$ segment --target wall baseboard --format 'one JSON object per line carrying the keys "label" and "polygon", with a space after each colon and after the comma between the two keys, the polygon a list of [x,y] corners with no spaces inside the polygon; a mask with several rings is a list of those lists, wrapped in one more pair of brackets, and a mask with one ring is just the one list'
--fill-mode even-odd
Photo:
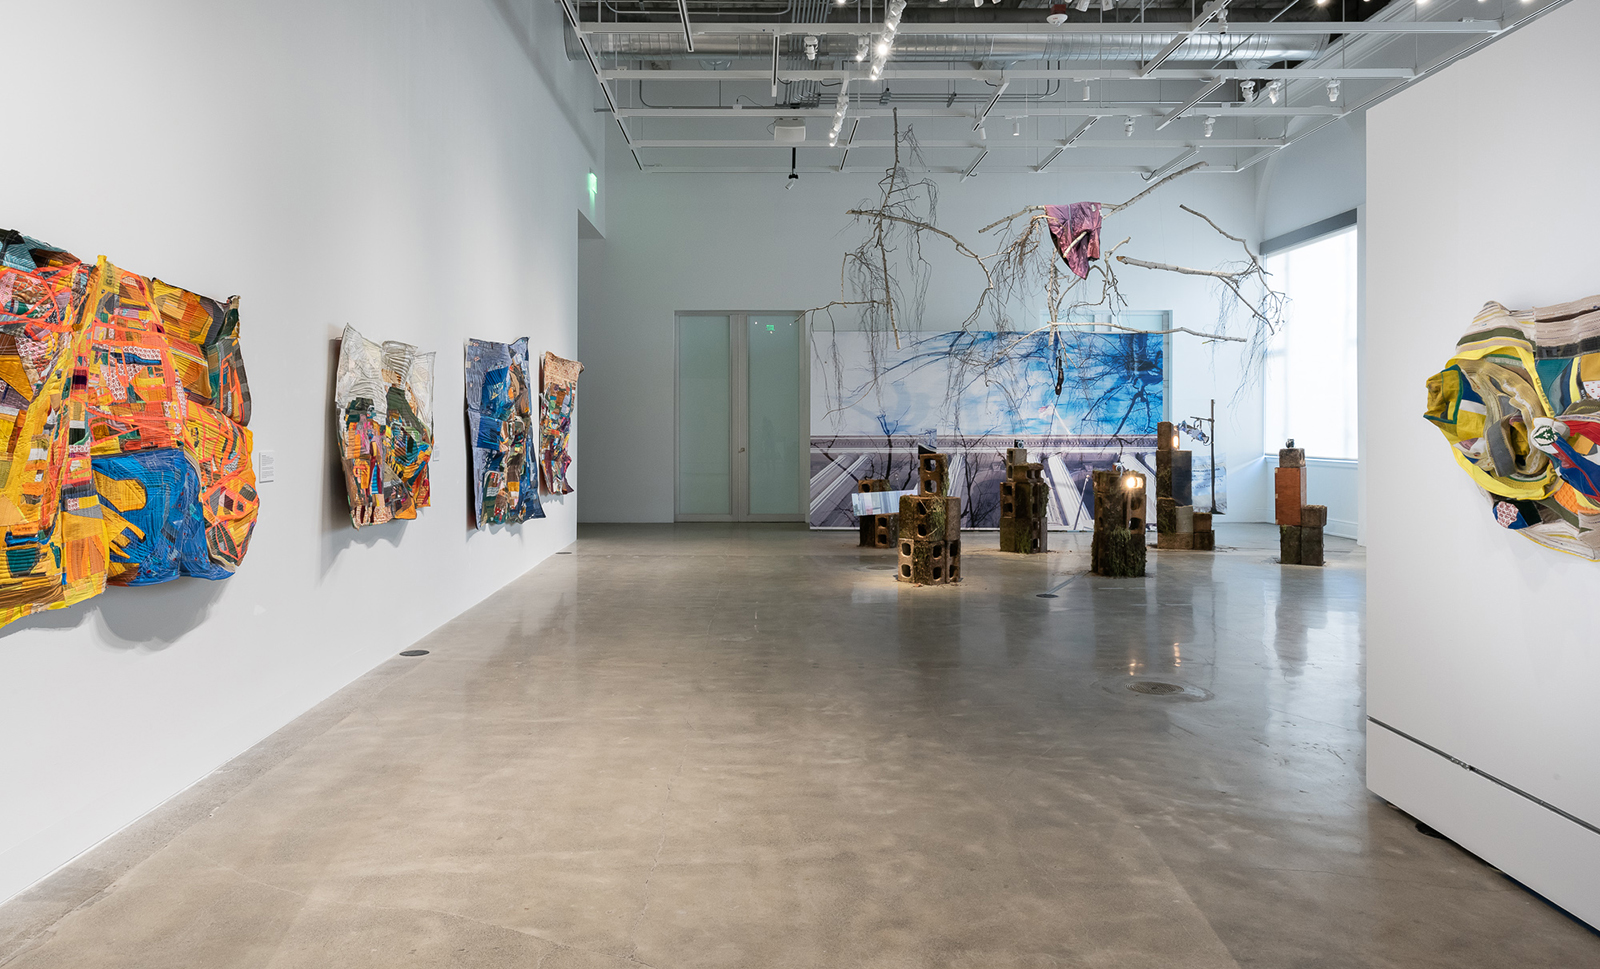
{"label": "wall baseboard", "polygon": [[1600,835],[1548,805],[1471,768],[1451,754],[1441,752],[1376,721],[1369,721],[1367,732],[1367,788],[1589,925],[1600,925]]}

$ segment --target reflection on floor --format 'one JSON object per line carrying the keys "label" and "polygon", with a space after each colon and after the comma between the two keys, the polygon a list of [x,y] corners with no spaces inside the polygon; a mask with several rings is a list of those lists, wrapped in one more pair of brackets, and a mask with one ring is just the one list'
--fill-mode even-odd
{"label": "reflection on floor", "polygon": [[0,961],[17,969],[109,967],[873,967],[1600,966],[1600,940],[1448,842],[1431,838],[1363,789],[1363,556],[1349,542],[1330,540],[1327,568],[1279,567],[1271,526],[1221,526],[1222,553],[1153,552],[1147,580],[1087,577],[1085,536],[1052,535],[1059,552],[1026,557],[987,552],[988,532],[968,539],[961,586],[915,589],[894,583],[891,552],[856,550],[853,534],[767,526],[585,526],[577,545],[419,643],[430,655],[391,661],[139,825],[0,911]]}

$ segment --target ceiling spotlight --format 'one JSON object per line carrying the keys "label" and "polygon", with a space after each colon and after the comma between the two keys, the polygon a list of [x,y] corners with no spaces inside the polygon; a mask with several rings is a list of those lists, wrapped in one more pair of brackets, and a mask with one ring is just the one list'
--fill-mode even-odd
{"label": "ceiling spotlight", "polygon": [[987,138],[986,129],[980,120],[977,130],[980,140],[986,140]]}
{"label": "ceiling spotlight", "polygon": [[1128,137],[1133,137],[1136,122],[1134,116],[1128,116],[1125,121],[1125,135]]}
{"label": "ceiling spotlight", "polygon": [[1284,83],[1280,80],[1273,80],[1267,87],[1267,92],[1269,100],[1272,104],[1277,104],[1282,93]]}
{"label": "ceiling spotlight", "polygon": [[1326,87],[1327,96],[1330,102],[1337,102],[1340,94],[1340,80],[1336,78],[1328,80]]}
{"label": "ceiling spotlight", "polygon": [[865,35],[861,35],[858,39],[855,59],[858,62],[864,61],[870,49],[870,38]]}
{"label": "ceiling spotlight", "polygon": [[815,61],[818,51],[819,39],[815,36],[805,36],[803,40],[803,48],[805,56],[808,61]]}
{"label": "ceiling spotlight", "polygon": [[1204,137],[1208,138],[1212,137],[1216,120],[1215,116],[1207,116],[1204,121]]}
{"label": "ceiling spotlight", "polygon": [[1101,11],[1110,11],[1114,9],[1116,0],[1101,0]]}
{"label": "ceiling spotlight", "polygon": [[1090,4],[1090,0],[1075,0],[1074,6],[1077,11],[1082,12],[1086,12]]}
{"label": "ceiling spotlight", "polygon": [[1253,80],[1245,80],[1240,82],[1240,89],[1241,101],[1248,103],[1255,101],[1257,82]]}
{"label": "ceiling spotlight", "polygon": [[889,54],[891,47],[889,39],[881,39],[876,46],[875,53],[880,57],[885,57]]}
{"label": "ceiling spotlight", "polygon": [[1085,82],[1080,100],[1087,101],[1091,99],[1091,85],[1087,82]]}
{"label": "ceiling spotlight", "polygon": [[1020,119],[1014,119],[1013,122],[1012,137],[1020,137],[1021,133],[1020,128]]}
{"label": "ceiling spotlight", "polygon": [[884,89],[880,94],[878,101],[879,105],[888,105],[892,97],[891,89],[886,85]]}
{"label": "ceiling spotlight", "polygon": [[1061,25],[1067,21],[1067,5],[1064,3],[1056,3],[1051,6],[1051,12],[1046,16],[1046,21],[1053,25]]}

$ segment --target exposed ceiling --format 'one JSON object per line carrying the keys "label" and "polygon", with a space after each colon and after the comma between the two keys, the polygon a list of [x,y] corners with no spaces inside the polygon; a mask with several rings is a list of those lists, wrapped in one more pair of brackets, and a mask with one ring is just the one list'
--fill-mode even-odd
{"label": "exposed ceiling", "polygon": [[[559,0],[568,16],[568,56],[592,64],[612,113],[640,168],[649,172],[790,172],[882,171],[892,160],[896,111],[901,129],[913,128],[921,151],[915,167],[931,172],[1132,172],[1151,178],[1202,161],[1206,172],[1241,172],[1325,124],[1375,103],[1566,0],[1207,0],[1082,0],[1052,7],[1048,0],[894,0],[831,0]],[[889,52],[874,63],[874,51],[887,40]]]}

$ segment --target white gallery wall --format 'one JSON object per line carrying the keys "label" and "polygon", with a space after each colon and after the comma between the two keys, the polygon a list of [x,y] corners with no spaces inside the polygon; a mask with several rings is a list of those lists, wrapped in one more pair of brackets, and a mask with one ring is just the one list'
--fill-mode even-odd
{"label": "white gallery wall", "polygon": [[1423,418],[1426,378],[1442,369],[1460,335],[1486,300],[1517,307],[1547,305],[1600,293],[1593,227],[1600,222],[1600,182],[1594,178],[1600,131],[1572,113],[1572,99],[1600,89],[1600,63],[1592,56],[1592,38],[1600,34],[1600,4],[1574,2],[1373,108],[1368,119],[1368,340],[1365,360],[1368,474],[1368,715],[1368,744],[1368,783],[1372,790],[1591,924],[1600,925],[1600,761],[1593,756],[1600,715],[1593,693],[1600,676],[1600,646],[1590,614],[1600,566],[1534,544],[1497,524],[1440,433]]}
{"label": "white gallery wall", "polygon": [[[253,401],[255,448],[276,453],[277,481],[261,484],[262,511],[247,558],[234,578],[125,589],[0,629],[0,898],[10,897],[574,540],[576,501],[546,500],[547,520],[477,533],[469,525],[461,352],[466,338],[530,339],[532,353],[576,354],[578,211],[605,226],[585,184],[602,160],[604,117],[593,113],[593,76],[563,53],[559,6],[535,0],[280,0],[36,3],[0,0],[13,126],[0,162],[0,225],[217,298],[240,294],[242,346]],[[415,521],[352,530],[330,433],[333,340],[348,323],[373,340],[397,339],[437,352],[432,506]]]}
{"label": "white gallery wall", "polygon": [[[840,298],[840,260],[863,236],[846,211],[878,196],[879,174],[804,174],[791,191],[783,174],[653,174],[640,171],[614,131],[608,141],[612,217],[602,256],[607,281],[602,306],[580,332],[579,349],[587,366],[584,402],[587,487],[577,495],[583,521],[669,521],[673,519],[675,311],[801,310]],[[1238,345],[1208,344],[1180,334],[1173,343],[1174,399],[1171,412],[1179,419],[1204,414],[1215,396],[1220,427],[1218,453],[1227,463],[1231,521],[1271,521],[1270,493],[1261,447],[1260,387],[1241,385]],[[1253,177],[1198,173],[1182,177],[1105,223],[1104,246],[1131,237],[1122,254],[1207,268],[1239,258],[1239,247],[1178,207],[1186,202],[1237,234],[1255,237]],[[970,179],[938,174],[938,225],[977,248],[986,239],[977,229],[1027,205],[1091,200],[1123,202],[1147,186],[1136,176],[1041,174],[980,174]],[[1217,301],[1211,287],[1192,278],[1123,266],[1118,269],[1131,310],[1171,310],[1174,324],[1210,332],[1217,324]],[[971,311],[984,279],[968,260],[931,246],[925,252],[934,267],[923,330],[952,330]],[[788,149],[774,144],[773,160],[788,163]]]}

